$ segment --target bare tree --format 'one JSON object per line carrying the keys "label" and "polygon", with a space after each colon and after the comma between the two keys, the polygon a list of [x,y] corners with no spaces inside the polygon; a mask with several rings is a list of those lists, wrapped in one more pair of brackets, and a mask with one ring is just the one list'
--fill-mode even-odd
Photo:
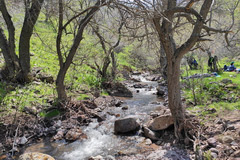
{"label": "bare tree", "polygon": [[[197,3],[200,9],[199,13],[193,6],[199,0],[181,1],[174,0],[170,0],[162,1],[158,0],[150,1],[147,0],[143,1],[121,1],[121,3],[118,2],[119,6],[124,10],[129,12],[129,15],[133,17],[132,19],[142,19],[142,23],[138,22],[137,24],[147,26],[152,26],[154,30],[158,37],[161,46],[166,55],[167,61],[167,73],[168,91],[168,95],[169,107],[174,118],[175,135],[178,140],[182,140],[188,137],[187,133],[188,129],[186,124],[185,111],[181,101],[180,84],[179,78],[180,76],[180,63],[183,56],[194,47],[197,43],[209,40],[203,37],[209,36],[211,32],[225,33],[229,33],[229,31],[215,29],[210,27],[206,25],[207,20],[207,16],[214,0],[206,0]],[[184,32],[184,29],[188,29],[190,32]],[[182,41],[178,40],[180,35],[181,40]]]}
{"label": "bare tree", "polygon": [[[83,32],[87,25],[93,17],[96,12],[100,9],[100,7],[107,5],[106,1],[104,0],[98,0],[95,5],[91,6],[86,9],[82,11],[77,13],[64,24],[64,16],[63,18],[64,12],[64,4],[62,0],[59,0],[59,18],[58,29],[58,33],[56,41],[56,45],[59,62],[60,69],[57,76],[56,83],[57,90],[58,96],[59,101],[65,101],[67,100],[67,96],[65,88],[64,83],[65,76],[71,64],[79,46],[83,38]],[[71,47],[67,51],[63,52],[63,48],[64,44],[62,44],[63,32],[65,31],[67,34],[67,26],[69,26],[72,21],[78,19],[76,18],[81,18],[78,22],[77,29],[76,33],[73,34],[73,41]]]}
{"label": "bare tree", "polygon": [[[124,23],[122,20],[122,18],[116,18],[120,20],[118,20],[113,22],[108,21],[107,23],[112,26],[118,25],[117,31],[112,31],[115,29],[109,29],[113,27],[105,26],[103,26],[96,21],[96,19],[92,25],[91,24],[94,33],[95,33],[98,38],[103,50],[104,54],[103,63],[102,61],[102,66],[98,64],[99,63],[95,60],[95,67],[91,65],[90,65],[93,69],[97,70],[98,74],[100,75],[103,82],[110,80],[114,80],[116,76],[117,64],[116,56],[114,52],[115,48],[119,46],[122,37],[121,32],[122,28],[124,24]],[[111,75],[112,76],[107,75],[107,71],[111,63],[112,64]],[[116,15],[108,15],[110,14],[106,15],[105,19],[113,19],[113,17],[111,17]],[[118,37],[116,38],[118,39],[114,40],[116,36]],[[116,33],[110,33],[112,32],[118,32]],[[104,35],[105,32],[105,37]]]}
{"label": "bare tree", "polygon": [[10,80],[17,79],[23,82],[25,82],[29,80],[30,67],[30,40],[33,32],[34,26],[35,25],[41,10],[42,5],[44,0],[40,0],[24,1],[25,3],[25,16],[20,36],[19,43],[19,57],[17,56],[15,42],[16,44],[15,37],[15,27],[11,18],[11,16],[8,11],[5,1],[6,0],[0,0],[0,12],[1,12],[7,27],[8,32],[8,36],[4,35],[4,30],[1,26],[0,29],[0,46],[2,50],[4,57],[6,66],[3,72],[2,71],[3,75],[5,78]]}

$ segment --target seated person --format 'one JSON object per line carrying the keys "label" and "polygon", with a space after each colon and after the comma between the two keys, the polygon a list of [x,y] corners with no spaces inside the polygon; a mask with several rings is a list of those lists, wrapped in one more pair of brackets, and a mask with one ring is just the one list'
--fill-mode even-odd
{"label": "seated person", "polygon": [[228,69],[228,71],[235,71],[236,69],[235,65],[234,67],[234,62],[232,62]]}
{"label": "seated person", "polygon": [[226,65],[224,65],[224,69],[223,67],[224,71],[226,71],[228,70],[228,66]]}

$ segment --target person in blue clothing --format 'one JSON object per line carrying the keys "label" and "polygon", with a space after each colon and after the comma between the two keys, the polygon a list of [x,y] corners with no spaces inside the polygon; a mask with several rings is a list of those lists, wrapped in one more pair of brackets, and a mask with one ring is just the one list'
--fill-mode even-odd
{"label": "person in blue clothing", "polygon": [[231,62],[230,67],[229,65],[228,71],[235,71],[236,69],[235,65],[234,67],[234,62]]}

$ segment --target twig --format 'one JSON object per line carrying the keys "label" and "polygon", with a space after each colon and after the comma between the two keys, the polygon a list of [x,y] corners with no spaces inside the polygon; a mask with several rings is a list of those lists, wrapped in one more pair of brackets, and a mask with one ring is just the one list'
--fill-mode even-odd
{"label": "twig", "polygon": [[16,139],[18,132],[19,126],[19,122],[17,128],[18,129],[16,129],[13,143],[12,150],[12,156],[13,158],[14,151],[16,140]]}

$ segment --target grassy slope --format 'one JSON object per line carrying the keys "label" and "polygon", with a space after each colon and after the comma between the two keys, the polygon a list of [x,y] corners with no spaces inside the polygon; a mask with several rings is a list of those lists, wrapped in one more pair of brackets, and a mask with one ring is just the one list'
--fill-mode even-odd
{"label": "grassy slope", "polygon": [[[202,79],[195,79],[194,82],[196,86],[195,85],[195,90],[196,96],[198,100],[198,105],[194,106],[188,108],[188,110],[194,111],[205,110],[211,108],[215,108],[217,111],[216,115],[217,114],[218,114],[225,110],[229,110],[229,111],[237,109],[240,110],[240,101],[238,100],[240,93],[239,89],[240,87],[240,75],[235,72],[222,72],[224,73],[220,73],[220,77],[211,77]],[[219,86],[221,80],[223,80],[224,79],[228,79],[233,80],[231,81],[239,87],[229,92],[227,92],[222,88],[224,87]],[[187,99],[187,103],[189,102],[193,102],[193,94],[192,89],[188,89],[190,88],[184,90],[184,95]],[[207,68],[208,68],[207,64],[204,64],[203,70],[189,70],[188,75],[192,75],[202,73],[207,73]],[[211,102],[211,98],[212,100],[216,94],[220,94],[220,97],[224,99],[225,98],[231,98],[235,99],[231,102],[225,100],[221,100],[218,102]],[[223,68],[224,64],[228,65],[232,62],[225,58],[219,61],[219,66]],[[240,62],[236,61],[235,60],[235,64],[234,64],[236,68],[240,68]],[[206,86],[207,90],[200,91],[200,86]],[[203,116],[209,112],[205,111],[202,111],[204,112],[198,112]],[[182,76],[184,77],[187,76],[187,72],[184,72]],[[181,82],[186,82],[186,79]],[[190,82],[193,83],[192,79]],[[214,113],[213,116],[215,115]]]}
{"label": "grassy slope", "polygon": [[[85,92],[88,92],[93,88],[100,86],[100,80],[97,76],[96,71],[87,66],[85,62],[94,64],[94,61],[97,60],[100,65],[102,62],[98,60],[103,57],[103,54],[100,43],[96,45],[96,38],[88,33],[84,33],[84,38],[81,43],[80,48],[77,53],[74,59],[74,64],[69,69],[65,78],[65,82],[69,98],[70,97],[79,100],[83,99],[87,97],[91,96],[91,94],[85,94]],[[41,72],[52,75],[55,80],[59,69],[58,62],[58,58],[56,52],[56,42],[57,30],[52,26],[56,26],[57,22],[48,23],[44,22],[44,16],[40,15],[39,19],[35,27],[34,32],[31,39],[31,52],[34,56],[31,56],[31,68],[40,67],[42,68]],[[34,82],[28,84],[24,86],[9,86],[2,82],[0,85],[0,104],[5,107],[0,109],[10,109],[14,106],[18,106],[20,110],[26,106],[28,107],[42,105],[47,106],[49,100],[56,100],[56,95],[55,84],[49,84],[41,82],[38,83]],[[132,67],[129,63],[127,56],[131,50],[131,47],[126,47],[123,52],[118,54],[118,60],[119,66],[125,65]],[[63,37],[63,42],[66,52],[71,45],[72,37],[64,34]],[[16,27],[16,44],[18,44],[18,42],[21,26]],[[22,21],[22,16],[17,15],[13,20],[17,22]],[[16,51],[18,52],[18,45],[16,45]],[[83,65],[80,64],[84,58]],[[106,94],[103,90],[102,94]],[[118,79],[122,79],[120,76]]]}

